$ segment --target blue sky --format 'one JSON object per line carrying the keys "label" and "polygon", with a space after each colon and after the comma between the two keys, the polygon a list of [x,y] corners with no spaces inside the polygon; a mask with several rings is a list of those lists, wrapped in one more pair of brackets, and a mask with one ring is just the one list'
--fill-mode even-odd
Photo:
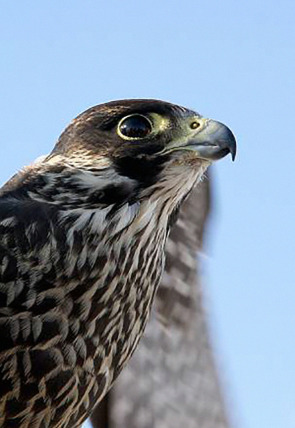
{"label": "blue sky", "polygon": [[227,158],[215,166],[214,212],[206,252],[204,278],[212,321],[212,328],[231,411],[240,428],[295,427],[295,345],[294,340],[295,318],[294,255],[295,251],[294,212],[294,120],[295,32],[294,27],[295,1],[251,0],[246,1],[228,0],[207,2],[195,0],[105,1],[45,1],[37,3],[29,0],[21,2],[1,2],[0,51],[0,181],[4,181],[17,169],[50,150],[61,131],[72,118],[88,107],[112,99],[137,97],[159,98],[191,107],[206,116],[215,118],[228,124],[236,134],[239,146],[238,159],[233,165]]}

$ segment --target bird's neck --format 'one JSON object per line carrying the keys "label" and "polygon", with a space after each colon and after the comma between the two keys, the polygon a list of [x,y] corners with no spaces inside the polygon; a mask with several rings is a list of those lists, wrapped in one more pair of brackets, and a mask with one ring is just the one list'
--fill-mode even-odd
{"label": "bird's neck", "polygon": [[[127,202],[115,210],[112,205],[99,209],[80,208],[68,209],[60,212],[60,223],[65,226],[67,243],[67,253],[64,258],[66,275],[76,281],[80,280],[70,294],[79,295],[79,302],[76,306],[84,321],[86,330],[95,327],[94,338],[98,338],[103,347],[103,352],[109,353],[108,362],[116,358],[115,373],[114,365],[110,363],[105,369],[108,374],[108,380],[111,384],[133,352],[145,328],[154,296],[164,268],[164,248],[167,236],[169,217],[180,201],[177,195],[180,187],[183,198],[193,185],[193,181],[182,181],[178,179],[167,187],[165,181],[147,195],[143,194],[140,200],[133,202]],[[111,333],[121,340],[117,343],[109,342]]]}
{"label": "bird's neck", "polygon": [[[175,177],[175,173],[161,178],[150,188],[142,189],[140,193],[135,193],[132,181],[122,181],[121,185],[116,177],[117,187],[122,195],[128,187],[131,195],[120,203],[98,204],[89,205],[84,202],[70,206],[63,204],[59,205],[59,225],[64,228],[67,242],[66,273],[70,277],[80,270],[79,277],[92,278],[99,278],[103,283],[107,282],[112,271],[122,277],[127,278],[126,287],[131,289],[124,291],[127,295],[132,288],[143,289],[148,282],[148,274],[143,284],[137,276],[142,273],[143,267],[149,269],[149,260],[153,260],[156,265],[162,269],[162,257],[171,217],[181,202],[189,192],[194,184],[201,176],[202,171],[197,172],[191,169],[186,173]],[[96,187],[97,183],[101,183],[101,177],[94,175],[83,174],[81,179],[80,173],[70,183],[82,182],[89,195]]]}

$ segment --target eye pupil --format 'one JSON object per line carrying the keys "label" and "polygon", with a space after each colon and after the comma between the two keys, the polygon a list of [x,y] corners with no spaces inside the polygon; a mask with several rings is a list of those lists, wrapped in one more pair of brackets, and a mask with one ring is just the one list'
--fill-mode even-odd
{"label": "eye pupil", "polygon": [[152,128],[151,124],[149,120],[143,116],[139,115],[135,115],[128,117],[124,120],[122,122],[119,127],[121,134],[127,137],[132,138],[143,138],[149,134],[152,130]]}

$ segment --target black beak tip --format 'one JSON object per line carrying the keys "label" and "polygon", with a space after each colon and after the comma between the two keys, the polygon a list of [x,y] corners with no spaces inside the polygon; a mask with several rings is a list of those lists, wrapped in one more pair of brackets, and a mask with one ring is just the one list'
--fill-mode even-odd
{"label": "black beak tip", "polygon": [[217,159],[223,158],[229,154],[231,155],[232,161],[234,161],[235,160],[237,151],[236,142],[233,136],[231,138],[227,138],[222,140],[219,140],[218,143],[219,149],[216,158]]}
{"label": "black beak tip", "polygon": [[236,145],[236,141],[234,144],[229,147],[229,149],[232,159],[233,163],[235,161],[237,150]]}
{"label": "black beak tip", "polygon": [[219,122],[214,122],[218,124],[218,130],[215,137],[216,138],[216,142],[220,149],[220,151],[222,155],[221,157],[223,157],[230,153],[233,161],[235,160],[237,151],[237,145],[235,137],[231,130],[225,125]]}
{"label": "black beak tip", "polygon": [[220,145],[221,147],[225,147],[228,149],[228,153],[230,153],[233,161],[235,160],[237,152],[237,147],[236,140],[232,132],[228,127],[226,130],[226,138],[222,141]]}

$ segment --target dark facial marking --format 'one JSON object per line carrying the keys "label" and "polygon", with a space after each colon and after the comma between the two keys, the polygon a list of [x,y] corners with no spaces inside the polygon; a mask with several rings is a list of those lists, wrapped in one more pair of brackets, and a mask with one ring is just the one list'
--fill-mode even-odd
{"label": "dark facial marking", "polygon": [[136,157],[126,156],[121,158],[117,158],[116,161],[115,166],[119,174],[130,178],[135,180],[143,187],[150,186],[156,182],[158,177],[164,166],[164,164],[167,160],[167,156],[157,156],[159,157],[148,156]]}

